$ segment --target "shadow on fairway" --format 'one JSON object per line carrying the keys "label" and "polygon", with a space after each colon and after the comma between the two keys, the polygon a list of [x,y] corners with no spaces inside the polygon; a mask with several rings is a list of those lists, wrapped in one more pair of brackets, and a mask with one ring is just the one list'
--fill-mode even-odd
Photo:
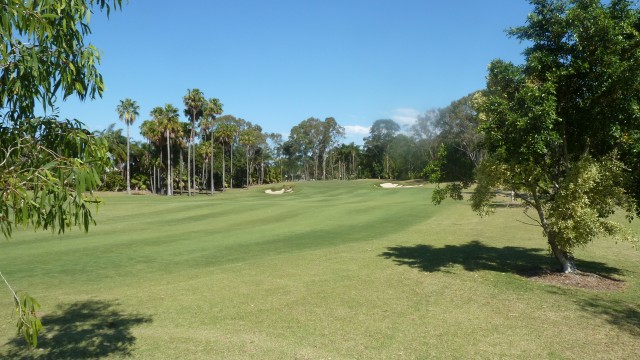
{"label": "shadow on fairway", "polygon": [[54,314],[42,316],[43,329],[38,342],[38,347],[33,350],[28,349],[25,341],[21,336],[6,344],[0,354],[0,358],[15,359],[94,359],[112,356],[124,357],[131,356],[131,352],[136,340],[131,331],[132,327],[145,323],[152,322],[150,317],[134,313],[125,313],[120,311],[116,303],[98,300],[88,300],[60,307]]}
{"label": "shadow on fairway", "polygon": [[[533,248],[513,247],[509,246],[499,248],[486,245],[476,239],[466,244],[458,245],[449,245],[439,248],[422,244],[411,246],[402,246],[388,247],[386,252],[379,255],[385,258],[392,259],[396,264],[414,267],[426,272],[447,272],[451,266],[459,265],[468,271],[475,271],[484,270],[500,272],[508,272],[522,274],[536,268],[557,269],[555,261],[545,249]],[[575,260],[578,269],[607,276],[620,275],[620,270],[599,262]]]}
{"label": "shadow on fairway", "polygon": [[640,336],[640,310],[637,305],[614,299],[590,298],[592,299],[580,299],[576,302],[582,309],[591,313],[605,320],[611,324],[635,336]]}

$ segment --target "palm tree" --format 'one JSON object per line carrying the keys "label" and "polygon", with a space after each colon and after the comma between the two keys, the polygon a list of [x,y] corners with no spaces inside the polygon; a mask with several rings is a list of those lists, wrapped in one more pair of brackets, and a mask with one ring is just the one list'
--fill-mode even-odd
{"label": "palm tree", "polygon": [[210,161],[211,163],[210,165],[211,191],[212,196],[215,188],[214,183],[214,129],[216,117],[223,113],[223,105],[218,98],[210,98],[207,102],[204,111],[204,115],[210,134],[211,150]]}
{"label": "palm tree", "polygon": [[[140,127],[140,131],[142,136],[146,138],[158,151],[159,155],[159,160],[153,162],[154,166],[153,167],[152,181],[154,193],[158,193],[160,188],[160,167],[162,163],[162,147],[164,139],[163,136],[164,136],[163,129],[160,128],[160,124],[158,120],[154,119],[152,120],[147,120],[143,121]],[[157,171],[156,170],[156,165],[159,165]]]}
{"label": "palm tree", "polygon": [[130,125],[134,123],[136,119],[139,114],[139,107],[135,101],[130,99],[129,97],[124,100],[120,100],[120,104],[117,106],[117,110],[120,120],[125,122],[127,126],[127,162],[126,166],[127,178],[127,193],[130,194],[131,193],[130,186],[130,133],[129,131]]}
{"label": "palm tree", "polygon": [[[188,89],[186,95],[182,98],[185,106],[184,114],[190,118],[191,126],[188,148],[188,168],[187,172],[188,178],[188,193],[191,197],[191,155],[195,133],[196,123],[198,119],[202,116],[206,101],[202,92],[198,89]],[[193,185],[195,189],[195,156],[193,156],[194,160],[194,181]]]}
{"label": "palm tree", "polygon": [[179,122],[179,110],[170,104],[166,104],[164,108],[158,106],[152,109],[150,115],[157,123],[159,128],[166,138],[167,150],[167,195],[169,196],[173,195],[173,186],[171,174],[171,137],[176,137],[181,136],[181,128]]}
{"label": "palm tree", "polygon": [[215,131],[215,137],[222,146],[222,177],[223,187],[222,185],[223,192],[226,185],[226,181],[225,177],[226,173],[225,154],[225,144],[231,144],[236,131],[235,125],[228,123],[222,123],[218,125]]}

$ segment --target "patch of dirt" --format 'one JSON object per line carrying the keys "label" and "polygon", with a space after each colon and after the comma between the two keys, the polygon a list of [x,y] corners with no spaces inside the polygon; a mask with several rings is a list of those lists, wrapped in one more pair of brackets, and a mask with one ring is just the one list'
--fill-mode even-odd
{"label": "patch of dirt", "polygon": [[586,272],[567,273],[569,274],[551,271],[544,269],[539,269],[531,271],[520,273],[521,276],[537,281],[559,286],[571,287],[599,291],[618,291],[624,289],[626,285],[624,281],[619,280],[608,277]]}

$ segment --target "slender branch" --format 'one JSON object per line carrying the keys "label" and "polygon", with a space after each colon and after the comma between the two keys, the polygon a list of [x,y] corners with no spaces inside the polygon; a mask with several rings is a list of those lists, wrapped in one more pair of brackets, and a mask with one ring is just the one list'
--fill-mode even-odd
{"label": "slender branch", "polygon": [[[0,276],[7,286],[8,288],[11,292],[17,304],[20,302],[18,297],[16,293],[10,285],[6,279],[0,271]],[[20,310],[20,315],[22,318],[22,309],[19,305],[18,307]]]}

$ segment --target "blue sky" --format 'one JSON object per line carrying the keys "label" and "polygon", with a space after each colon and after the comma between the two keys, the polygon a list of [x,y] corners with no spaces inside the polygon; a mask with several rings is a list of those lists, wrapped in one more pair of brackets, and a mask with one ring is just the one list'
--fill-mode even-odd
{"label": "blue sky", "polygon": [[265,131],[288,135],[290,128],[310,117],[324,118],[332,116],[347,130],[346,142],[361,143],[370,125],[377,119],[390,118],[406,126],[428,109],[444,107],[454,100],[484,87],[487,65],[495,57],[521,63],[524,45],[505,35],[505,28],[523,25],[531,8],[527,0],[394,0],[236,0],[232,1],[200,0],[171,1],[131,0],[121,11],[112,13],[110,19],[98,12],[91,19],[92,34],[88,40],[103,51],[101,70],[107,85],[102,99],[82,102],[72,99],[58,103],[61,117],[80,119],[91,130],[101,130],[114,123],[123,128],[115,109],[121,99],[132,98],[140,105],[140,116],[132,128],[132,138],[140,141],[139,124],[148,118],[151,108],[170,103],[182,110],[182,98],[189,88],[200,88],[207,98],[218,97],[224,105],[224,112],[261,125]]}

